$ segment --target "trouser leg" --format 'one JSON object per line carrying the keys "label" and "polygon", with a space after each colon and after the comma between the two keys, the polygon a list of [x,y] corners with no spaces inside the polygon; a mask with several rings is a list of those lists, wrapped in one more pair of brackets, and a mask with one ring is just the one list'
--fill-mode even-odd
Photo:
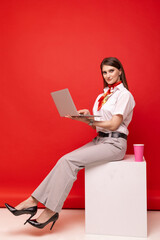
{"label": "trouser leg", "polygon": [[59,160],[55,166],[47,176],[33,193],[32,196],[42,203],[48,208],[56,212],[60,212],[64,202],[70,191],[74,182],[77,178],[77,174],[79,170],[90,164],[95,163],[103,163],[116,160],[121,160],[125,153],[125,148],[123,149],[118,147],[113,144],[107,143],[101,143],[97,144],[94,142],[90,142],[90,143],[72,152],[65,155]]}

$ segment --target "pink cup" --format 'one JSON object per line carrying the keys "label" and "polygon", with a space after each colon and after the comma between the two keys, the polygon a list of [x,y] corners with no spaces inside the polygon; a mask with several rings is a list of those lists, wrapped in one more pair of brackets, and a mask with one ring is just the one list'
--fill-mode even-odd
{"label": "pink cup", "polygon": [[143,160],[144,146],[144,144],[133,144],[134,148],[135,161],[138,162],[142,162]]}

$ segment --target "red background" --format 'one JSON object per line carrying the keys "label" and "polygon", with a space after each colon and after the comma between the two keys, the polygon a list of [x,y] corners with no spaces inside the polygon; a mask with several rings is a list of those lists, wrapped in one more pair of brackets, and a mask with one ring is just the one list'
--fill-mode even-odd
{"label": "red background", "polygon": [[[159,125],[159,79],[159,44],[160,40],[159,29],[159,14],[160,8],[158,0],[123,1],[115,0],[57,0],[3,0],[0,7],[1,41],[0,80],[1,84],[0,103],[0,131],[1,135],[0,142],[0,183],[1,207],[6,201],[11,204],[15,204],[29,196],[51,169],[62,155],[88,142],[95,136],[95,132],[87,125],[59,117],[49,92],[65,88],[69,89],[78,109],[87,108],[91,110],[96,96],[102,92],[102,79],[99,66],[102,58],[112,56],[119,58],[125,69],[130,90],[134,96],[136,103],[133,120],[129,128],[130,133],[127,153],[133,154],[133,143],[144,143],[147,168],[148,209],[160,209],[160,185],[159,138],[160,134]],[[78,174],[78,179],[74,185],[65,203],[65,207],[84,207],[84,170]]]}

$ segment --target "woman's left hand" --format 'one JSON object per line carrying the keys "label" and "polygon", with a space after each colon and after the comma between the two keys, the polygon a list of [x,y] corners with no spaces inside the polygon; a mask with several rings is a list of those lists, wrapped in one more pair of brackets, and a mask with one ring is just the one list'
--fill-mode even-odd
{"label": "woman's left hand", "polygon": [[87,123],[89,123],[89,119],[85,117],[73,116],[75,117],[68,115],[64,116],[67,118],[73,119],[71,120],[75,120],[89,124]]}

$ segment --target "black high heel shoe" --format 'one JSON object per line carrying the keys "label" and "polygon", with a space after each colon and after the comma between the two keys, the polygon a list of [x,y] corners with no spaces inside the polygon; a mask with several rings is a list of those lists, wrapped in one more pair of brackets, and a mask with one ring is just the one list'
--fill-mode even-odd
{"label": "black high heel shoe", "polygon": [[6,203],[5,204],[5,205],[7,208],[13,215],[18,216],[24,214],[30,214],[32,215],[28,218],[24,224],[25,224],[36,214],[37,210],[37,206],[29,207],[30,208],[25,208],[21,210],[18,210],[15,208]]}
{"label": "black high heel shoe", "polygon": [[59,215],[58,213],[55,213],[50,219],[43,223],[39,223],[35,220],[37,219],[29,220],[28,223],[29,223],[33,226],[41,229],[45,227],[48,223],[53,222],[51,226],[50,230],[52,230],[53,226],[58,219]]}

